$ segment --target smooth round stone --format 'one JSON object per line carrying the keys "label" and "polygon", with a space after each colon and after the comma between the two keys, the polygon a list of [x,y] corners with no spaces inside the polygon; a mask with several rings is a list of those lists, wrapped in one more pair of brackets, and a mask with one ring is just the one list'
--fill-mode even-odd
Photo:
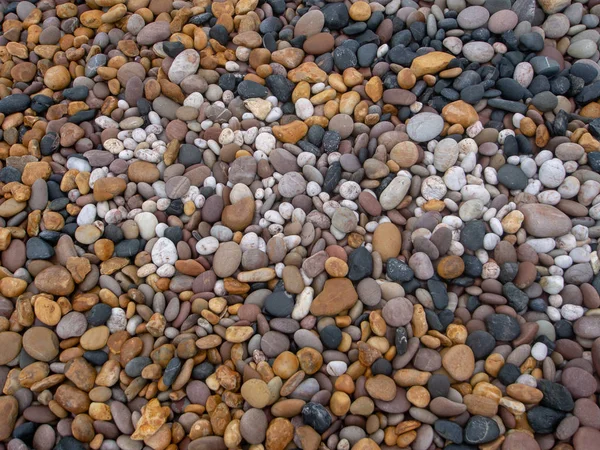
{"label": "smooth round stone", "polygon": [[294,37],[305,35],[307,38],[318,33],[322,30],[325,23],[325,18],[323,12],[319,10],[311,10],[299,18],[294,27]]}
{"label": "smooth round stone", "polygon": [[337,349],[342,341],[342,332],[337,326],[333,325],[328,325],[319,332],[319,336],[325,348],[330,349]]}
{"label": "smooth round stone", "polygon": [[261,341],[261,350],[269,357],[275,357],[283,352],[288,350],[290,345],[289,340],[285,335],[279,332],[273,331],[269,331],[262,336]]}
{"label": "smooth round stone", "polygon": [[432,398],[441,397],[447,397],[450,387],[450,381],[446,375],[440,374],[433,374],[430,378],[427,383],[427,388]]}
{"label": "smooth round stone", "polygon": [[454,422],[447,420],[440,419],[435,422],[434,427],[435,431],[443,438],[447,440],[451,441],[456,444],[461,444],[463,441],[463,430],[459,425]]}
{"label": "smooth round stone", "polygon": [[440,115],[428,112],[424,112],[415,115],[410,120],[407,127],[407,133],[412,140],[419,142],[423,142],[431,140],[438,136],[444,128],[444,120]]}
{"label": "smooth round stone", "polygon": [[490,442],[497,438],[500,433],[499,425],[492,419],[487,417],[477,415],[472,417],[468,421],[464,431],[464,441],[469,444],[478,445]]}
{"label": "smooth round stone", "polygon": [[39,361],[49,362],[57,356],[59,351],[59,342],[56,334],[51,329],[40,327],[32,327],[25,332],[23,336],[23,347],[27,354]]}
{"label": "smooth round stone", "polygon": [[[509,9],[506,9],[495,12],[489,19],[488,24],[488,29],[493,33],[497,34],[501,34],[507,31],[511,30],[515,28],[519,21],[517,14],[513,11]],[[486,1],[486,7],[488,6]]]}
{"label": "smooth round stone", "polygon": [[170,199],[175,199],[183,197],[188,191],[190,187],[191,183],[187,177],[183,176],[176,176],[169,179],[166,183],[165,187],[167,195]]}
{"label": "smooth round stone", "polygon": [[0,333],[0,345],[2,345],[3,351],[2,355],[0,358],[0,363],[4,365],[10,362],[18,356],[22,346],[22,338],[18,333],[10,331],[5,331]]}
{"label": "smooth round stone", "polygon": [[62,317],[56,328],[57,335],[62,339],[68,339],[72,337],[78,337],[83,335],[87,328],[88,323],[85,316],[81,312],[72,311]]}
{"label": "smooth round stone", "polygon": [[267,416],[265,414],[261,409],[251,408],[245,412],[240,420],[240,432],[245,441],[255,445],[260,444],[264,441],[268,424]]}
{"label": "smooth round stone", "polygon": [[403,297],[395,298],[388,301],[382,310],[382,316],[388,325],[395,327],[404,326],[411,322],[413,311],[413,305],[409,300]]}
{"label": "smooth round stone", "polygon": [[573,43],[568,47],[567,52],[569,55],[575,58],[582,59],[590,58],[598,51],[597,44],[588,39],[584,39]]}
{"label": "smooth round stone", "polygon": [[465,30],[469,30],[476,29],[482,27],[487,23],[490,16],[489,11],[485,8],[481,6],[471,6],[462,10],[458,15],[457,20],[458,24],[461,28]]}
{"label": "smooth round stone", "polygon": [[564,386],[570,391],[574,398],[585,398],[590,396],[596,391],[597,385],[595,378],[588,372],[578,367],[569,367],[563,371],[561,381]]}
{"label": "smooth round stone", "polygon": [[492,46],[486,42],[482,42],[472,41],[464,45],[462,50],[464,55],[469,61],[473,62],[484,63],[490,61],[493,57],[495,52]]}
{"label": "smooth round stone", "polygon": [[563,37],[568,31],[570,27],[570,23],[568,17],[563,14],[555,14],[548,17],[542,26],[542,28],[545,32],[546,38],[557,39]]}
{"label": "smooth round stone", "polygon": [[293,309],[294,305],[294,296],[289,294],[282,290],[278,290],[267,296],[264,302],[264,310],[269,314],[274,317],[288,317],[291,313]]}
{"label": "smooth round stone", "polygon": [[496,339],[491,334],[486,331],[482,330],[477,330],[474,332],[469,334],[467,338],[466,343],[472,350],[475,356],[476,360],[484,359],[486,357],[492,352],[496,344]]}
{"label": "smooth round stone", "polygon": [[527,185],[528,179],[524,172],[518,167],[511,164],[504,164],[498,171],[498,181],[507,187],[512,190],[520,190],[524,189]]}
{"label": "smooth round stone", "polygon": [[354,128],[354,121],[350,115],[344,114],[337,114],[329,120],[329,125],[328,127],[330,131],[335,131],[340,134],[341,139],[345,139],[350,136]]}

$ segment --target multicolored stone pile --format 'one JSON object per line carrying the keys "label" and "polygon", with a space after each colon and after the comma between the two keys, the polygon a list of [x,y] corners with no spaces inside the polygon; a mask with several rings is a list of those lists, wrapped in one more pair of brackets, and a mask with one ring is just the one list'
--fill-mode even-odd
{"label": "multicolored stone pile", "polygon": [[600,441],[600,262],[596,248],[600,232],[600,0],[438,0],[434,1],[210,0],[0,0],[0,389],[0,450],[177,450],[391,450],[395,448],[418,450],[592,450]]}

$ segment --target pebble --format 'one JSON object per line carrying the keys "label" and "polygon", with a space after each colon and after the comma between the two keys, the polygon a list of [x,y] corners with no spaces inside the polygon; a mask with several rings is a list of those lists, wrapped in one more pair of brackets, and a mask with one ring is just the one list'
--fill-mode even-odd
{"label": "pebble", "polygon": [[0,438],[7,448],[107,449],[188,448],[195,450],[245,447],[374,450],[396,446],[402,448],[592,448],[598,439],[597,375],[600,368],[597,232],[600,161],[597,5],[566,0],[459,2],[420,8],[414,1],[285,3],[279,0],[196,3],[98,0],[88,8],[61,2],[10,2],[1,8],[3,63],[0,109],[3,119],[0,218],[0,331],[2,384]]}

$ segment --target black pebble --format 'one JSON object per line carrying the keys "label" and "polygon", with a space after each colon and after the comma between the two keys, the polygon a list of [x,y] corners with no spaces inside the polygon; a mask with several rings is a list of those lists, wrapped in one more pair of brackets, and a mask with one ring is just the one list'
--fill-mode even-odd
{"label": "black pebble", "polygon": [[348,258],[348,265],[349,269],[347,277],[352,281],[359,281],[371,275],[373,268],[373,264],[371,255],[365,247],[359,247],[351,252]]}
{"label": "black pebble", "polygon": [[54,450],[86,450],[83,444],[71,436],[67,436],[62,438],[54,448]]}
{"label": "black pebble", "polygon": [[555,431],[559,424],[565,416],[565,413],[541,406],[535,406],[527,412],[527,419],[534,432],[542,434],[551,433]]}
{"label": "black pebble", "polygon": [[430,394],[431,398],[443,397],[447,397],[450,387],[450,382],[447,376],[442,374],[433,374],[430,378],[427,383],[427,388]]}
{"label": "black pebble", "polygon": [[518,378],[521,374],[520,369],[516,365],[509,363],[505,363],[500,370],[497,377],[500,382],[506,386],[515,383]]}
{"label": "black pebble", "polygon": [[324,406],[320,404],[312,402],[308,402],[302,409],[302,416],[304,423],[312,427],[316,431],[321,434],[327,430],[331,424],[332,420],[331,416]]}
{"label": "black pebble", "polygon": [[87,314],[87,320],[90,325],[94,327],[98,326],[103,325],[107,322],[111,315],[112,309],[109,305],[103,303],[99,303],[94,305]]}
{"label": "black pebble", "polygon": [[498,424],[492,419],[487,417],[477,415],[470,418],[464,430],[464,441],[469,444],[478,445],[490,442],[494,440],[499,436],[500,432]]}
{"label": "black pebble", "polygon": [[463,443],[463,431],[461,427],[455,422],[448,420],[443,419],[439,419],[435,421],[434,427],[435,431],[443,438],[454,443],[459,444]]}
{"label": "black pebble", "polygon": [[217,40],[220,44],[224,46],[228,44],[229,38],[229,33],[226,28],[222,25],[218,24],[210,28],[209,35],[210,38]]}
{"label": "black pebble", "polygon": [[292,295],[283,290],[275,291],[266,297],[264,304],[264,310],[270,315],[274,317],[288,317],[291,313],[294,307],[295,301],[294,303],[295,296]]}
{"label": "black pebble", "polygon": [[126,364],[125,369],[125,373],[129,376],[134,378],[140,376],[143,369],[150,364],[152,364],[152,358],[145,356],[139,356],[132,359]]}
{"label": "black pebble", "polygon": [[319,334],[322,342],[325,347],[333,350],[338,348],[342,340],[342,332],[337,326],[333,325],[328,325],[321,330]]}
{"label": "black pebble", "polygon": [[168,56],[172,58],[174,58],[185,49],[184,45],[180,42],[178,41],[174,41],[176,42],[163,42],[163,49]]}
{"label": "black pebble", "polygon": [[193,368],[191,377],[195,380],[204,380],[214,373],[215,367],[210,362],[204,361]]}
{"label": "black pebble", "polygon": [[51,245],[46,242],[38,237],[32,237],[27,240],[26,245],[26,254],[28,260],[39,259],[47,259],[51,258],[54,254],[54,250]]}
{"label": "black pebble", "polygon": [[5,97],[0,101],[0,113],[5,114],[5,116],[18,112],[23,112],[30,106],[31,100],[29,96],[25,94],[13,94]]}
{"label": "black pebble", "polygon": [[372,364],[371,368],[373,375],[382,374],[387,376],[391,376],[393,369],[391,362],[383,358],[379,358]]}
{"label": "black pebble", "polygon": [[392,281],[401,282],[406,282],[412,280],[414,277],[414,271],[404,262],[397,259],[389,259],[386,264],[386,274]]}
{"label": "black pebble", "polygon": [[492,314],[485,318],[485,321],[488,332],[497,340],[502,341],[511,341],[515,339],[520,335],[521,331],[519,323],[514,317],[504,314]]}
{"label": "black pebble", "polygon": [[322,10],[324,15],[325,23],[325,27],[331,30],[339,30],[343,28],[348,25],[349,21],[349,15],[347,6],[343,3],[328,3]]}
{"label": "black pebble", "polygon": [[489,333],[485,331],[481,330],[477,330],[467,336],[466,345],[470,347],[474,354],[476,360],[484,359],[494,350],[496,343],[495,338]]}
{"label": "black pebble", "polygon": [[486,233],[486,230],[484,222],[479,220],[474,220],[467,223],[461,232],[460,241],[463,246],[468,249],[474,251],[478,249],[483,247],[483,240]]}
{"label": "black pebble", "polygon": [[543,379],[539,379],[536,387],[541,390],[544,395],[540,403],[540,405],[557,410],[565,412],[569,412],[573,410],[574,406],[574,402],[571,394],[565,386]]}
{"label": "black pebble", "polygon": [[100,366],[104,364],[108,359],[108,354],[100,349],[95,351],[88,351],[84,352],[83,357],[94,366]]}
{"label": "black pebble", "polygon": [[394,341],[396,349],[398,355],[402,355],[406,353],[408,346],[408,334],[406,328],[402,327],[396,328],[395,337]]}

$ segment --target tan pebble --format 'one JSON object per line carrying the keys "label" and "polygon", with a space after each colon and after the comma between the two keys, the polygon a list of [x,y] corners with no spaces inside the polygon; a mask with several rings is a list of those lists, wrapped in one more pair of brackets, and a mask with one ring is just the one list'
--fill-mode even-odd
{"label": "tan pebble", "polygon": [[371,9],[368,3],[364,1],[359,1],[352,4],[349,10],[349,14],[352,19],[356,21],[367,21],[371,16]]}
{"label": "tan pebble", "polygon": [[398,436],[396,443],[397,446],[401,448],[405,448],[409,447],[412,442],[417,438],[417,432],[415,431],[409,431]]}
{"label": "tan pebble", "polygon": [[487,417],[492,417],[497,414],[498,410],[498,402],[492,399],[478,395],[469,394],[464,396],[463,401],[467,408],[468,412],[474,415],[481,415]]}
{"label": "tan pebble", "polygon": [[536,131],[537,126],[536,125],[534,121],[529,117],[525,117],[521,120],[519,128],[520,130],[525,136],[530,137],[534,136]]}
{"label": "tan pebble", "polygon": [[464,344],[468,335],[468,332],[465,326],[457,324],[450,324],[447,328],[446,335],[451,339],[453,343],[458,344]]}
{"label": "tan pebble", "polygon": [[369,438],[362,438],[357,442],[353,445],[351,450],[380,450],[379,446],[376,442]]}
{"label": "tan pebble", "polygon": [[74,414],[80,414],[85,412],[89,409],[90,401],[86,393],[72,386],[64,384],[59,386],[54,396],[54,400],[65,410]]}
{"label": "tan pebble", "polygon": [[334,278],[326,281],[323,290],[313,301],[310,307],[310,312],[316,316],[334,316],[345,310],[349,309],[355,304],[358,299],[358,295],[351,281],[346,278]]}
{"label": "tan pebble", "polygon": [[397,163],[400,168],[409,168],[416,164],[420,158],[420,154],[419,149],[415,143],[409,141],[406,141],[395,144],[390,153],[390,159]]}
{"label": "tan pebble", "polygon": [[325,82],[327,79],[327,74],[323,70],[318,67],[316,63],[312,62],[306,62],[288,72],[288,79],[295,83],[297,83],[301,81],[305,81],[311,83]]}
{"label": "tan pebble", "polygon": [[225,430],[224,437],[224,442],[227,448],[235,448],[239,446],[242,440],[242,437],[240,431],[240,419],[233,419],[227,426]]}
{"label": "tan pebble", "polygon": [[474,395],[479,395],[499,402],[502,395],[502,391],[497,387],[490,383],[486,381],[478,382],[474,387],[472,391]]}
{"label": "tan pebble", "polygon": [[158,399],[151,399],[142,409],[142,415],[136,426],[135,432],[131,435],[131,439],[136,440],[143,440],[154,435],[163,426],[170,414],[170,409],[168,406],[162,407]]}
{"label": "tan pebble", "polygon": [[353,87],[363,83],[364,77],[359,71],[354,68],[348,68],[344,70],[342,75],[344,84],[349,87]]}
{"label": "tan pebble", "polygon": [[456,101],[448,104],[442,109],[442,116],[447,123],[454,124],[459,124],[466,128],[476,122],[479,118],[477,113],[473,106],[461,100]]}
{"label": "tan pebble", "polygon": [[516,416],[520,416],[524,413],[526,409],[525,405],[521,402],[516,400],[509,397],[503,397],[500,401],[500,406],[504,407],[509,411]]}
{"label": "tan pebble", "polygon": [[399,85],[402,89],[412,89],[416,83],[417,78],[412,70],[408,68],[404,68],[398,73],[397,77],[397,81]]}
{"label": "tan pebble", "polygon": [[377,76],[372,76],[369,80],[365,86],[365,91],[368,97],[374,102],[378,102],[382,98],[383,94],[383,83],[381,79]]}
{"label": "tan pebble", "polygon": [[456,58],[452,55],[444,52],[437,51],[431,52],[421,56],[416,57],[411,64],[411,69],[417,78],[423,77],[425,75],[431,75],[436,74],[446,68],[451,60]]}
{"label": "tan pebble", "polygon": [[518,210],[512,211],[503,218],[501,222],[503,230],[507,233],[514,234],[518,232],[525,218],[522,212]]}
{"label": "tan pebble", "polygon": [[498,374],[505,362],[504,358],[501,354],[497,353],[493,353],[487,357],[485,363],[484,367],[486,372],[493,377],[497,377]]}
{"label": "tan pebble", "polygon": [[330,400],[330,407],[333,413],[338,416],[344,416],[350,410],[351,402],[349,395],[345,393],[340,391],[335,391]]}
{"label": "tan pebble", "polygon": [[464,265],[464,261],[459,256],[453,255],[449,255],[440,259],[436,269],[438,273],[442,278],[447,279],[452,279],[457,278],[463,274],[465,266]]}
{"label": "tan pebble", "polygon": [[384,375],[380,374],[368,379],[365,384],[365,388],[371,397],[379,400],[390,401],[394,399],[396,395],[396,385],[393,379]]}
{"label": "tan pebble", "polygon": [[539,403],[543,397],[543,393],[539,389],[523,384],[515,383],[510,385],[506,389],[506,393],[511,397],[526,404],[532,404]]}
{"label": "tan pebble", "polygon": [[112,416],[109,405],[104,403],[92,402],[89,409],[89,415],[95,420],[101,420],[105,421],[112,420]]}
{"label": "tan pebble", "polygon": [[294,427],[288,419],[282,418],[274,418],[269,425],[266,434],[265,446],[266,450],[284,450],[288,444],[292,441],[294,433]]}
{"label": "tan pebble", "polygon": [[299,363],[298,359],[294,353],[286,351],[277,356],[277,357],[273,363],[273,371],[275,374],[283,379],[287,379],[297,372],[299,367]]}
{"label": "tan pebble", "polygon": [[17,278],[7,277],[0,279],[0,292],[3,296],[7,297],[12,298],[16,297],[20,295],[26,290],[27,286],[27,281]]}
{"label": "tan pebble", "polygon": [[29,328],[23,335],[22,345],[28,355],[40,361],[50,362],[59,354],[59,340],[54,331],[48,328],[34,326],[36,327]]}
{"label": "tan pebble", "polygon": [[81,346],[86,350],[100,350],[105,346],[109,336],[109,331],[108,327],[104,326],[100,326],[89,329],[81,336],[80,342]]}
{"label": "tan pebble", "polygon": [[372,399],[366,396],[362,396],[353,401],[350,407],[350,413],[357,415],[367,416],[373,413],[374,409],[374,403]]}
{"label": "tan pebble", "polygon": [[250,379],[243,384],[240,392],[243,397],[252,407],[261,409],[268,405],[270,397],[270,392],[266,383],[259,379]]}
{"label": "tan pebble", "polygon": [[29,388],[36,383],[47,377],[49,373],[49,365],[44,362],[37,361],[29,365],[21,370],[18,377],[20,385],[25,388]]}
{"label": "tan pebble", "polygon": [[414,405],[419,408],[425,408],[429,404],[430,400],[430,396],[429,391],[425,388],[421,386],[414,386],[407,390],[406,396],[408,401]]}
{"label": "tan pebble", "polygon": [[372,239],[373,250],[379,253],[383,262],[386,262],[388,259],[397,257],[400,253],[402,245],[402,236],[397,226],[392,223],[383,223],[376,228]]}
{"label": "tan pebble", "polygon": [[201,338],[196,341],[196,345],[199,349],[204,350],[211,349],[217,347],[221,344],[222,340],[221,336],[215,335],[210,335]]}
{"label": "tan pebble", "polygon": [[427,333],[428,329],[428,325],[426,319],[424,308],[419,304],[414,305],[413,312],[413,316],[411,320],[411,324],[413,329],[413,335],[416,337],[421,337]]}
{"label": "tan pebble", "polygon": [[44,84],[49,88],[53,90],[61,90],[67,87],[71,81],[71,77],[69,72],[67,68],[61,65],[57,65],[52,67],[47,70],[44,76]]}
{"label": "tan pebble", "polygon": [[225,337],[228,342],[239,343],[244,342],[249,339],[254,333],[253,327],[247,326],[233,326],[226,329]]}
{"label": "tan pebble", "polygon": [[334,257],[329,257],[325,262],[325,269],[331,277],[344,277],[348,272],[348,266],[346,262],[338,258]]}
{"label": "tan pebble", "polygon": [[[304,450],[317,450],[321,442],[321,437],[312,427],[308,426],[301,426],[296,429],[296,434],[300,440],[301,444],[301,448]],[[257,448],[252,450],[258,450]]]}
{"label": "tan pebble", "polygon": [[306,403],[304,400],[298,399],[282,399],[271,406],[271,412],[274,416],[279,417],[291,418],[301,413],[302,409]]}
{"label": "tan pebble", "polygon": [[422,386],[426,385],[428,381],[431,376],[431,373],[417,370],[415,369],[399,369],[394,375],[394,379],[397,384],[402,387],[408,387],[417,385]]}
{"label": "tan pebble", "polygon": [[85,414],[78,414],[73,420],[71,424],[71,430],[74,437],[81,442],[89,442],[93,439],[95,435],[95,431],[93,425],[93,419],[89,415]]}
{"label": "tan pebble", "polygon": [[323,359],[322,355],[318,351],[314,349],[309,347],[305,347],[298,351],[297,355],[299,362],[300,367],[306,374],[311,375],[315,373],[320,369],[323,364]]}

